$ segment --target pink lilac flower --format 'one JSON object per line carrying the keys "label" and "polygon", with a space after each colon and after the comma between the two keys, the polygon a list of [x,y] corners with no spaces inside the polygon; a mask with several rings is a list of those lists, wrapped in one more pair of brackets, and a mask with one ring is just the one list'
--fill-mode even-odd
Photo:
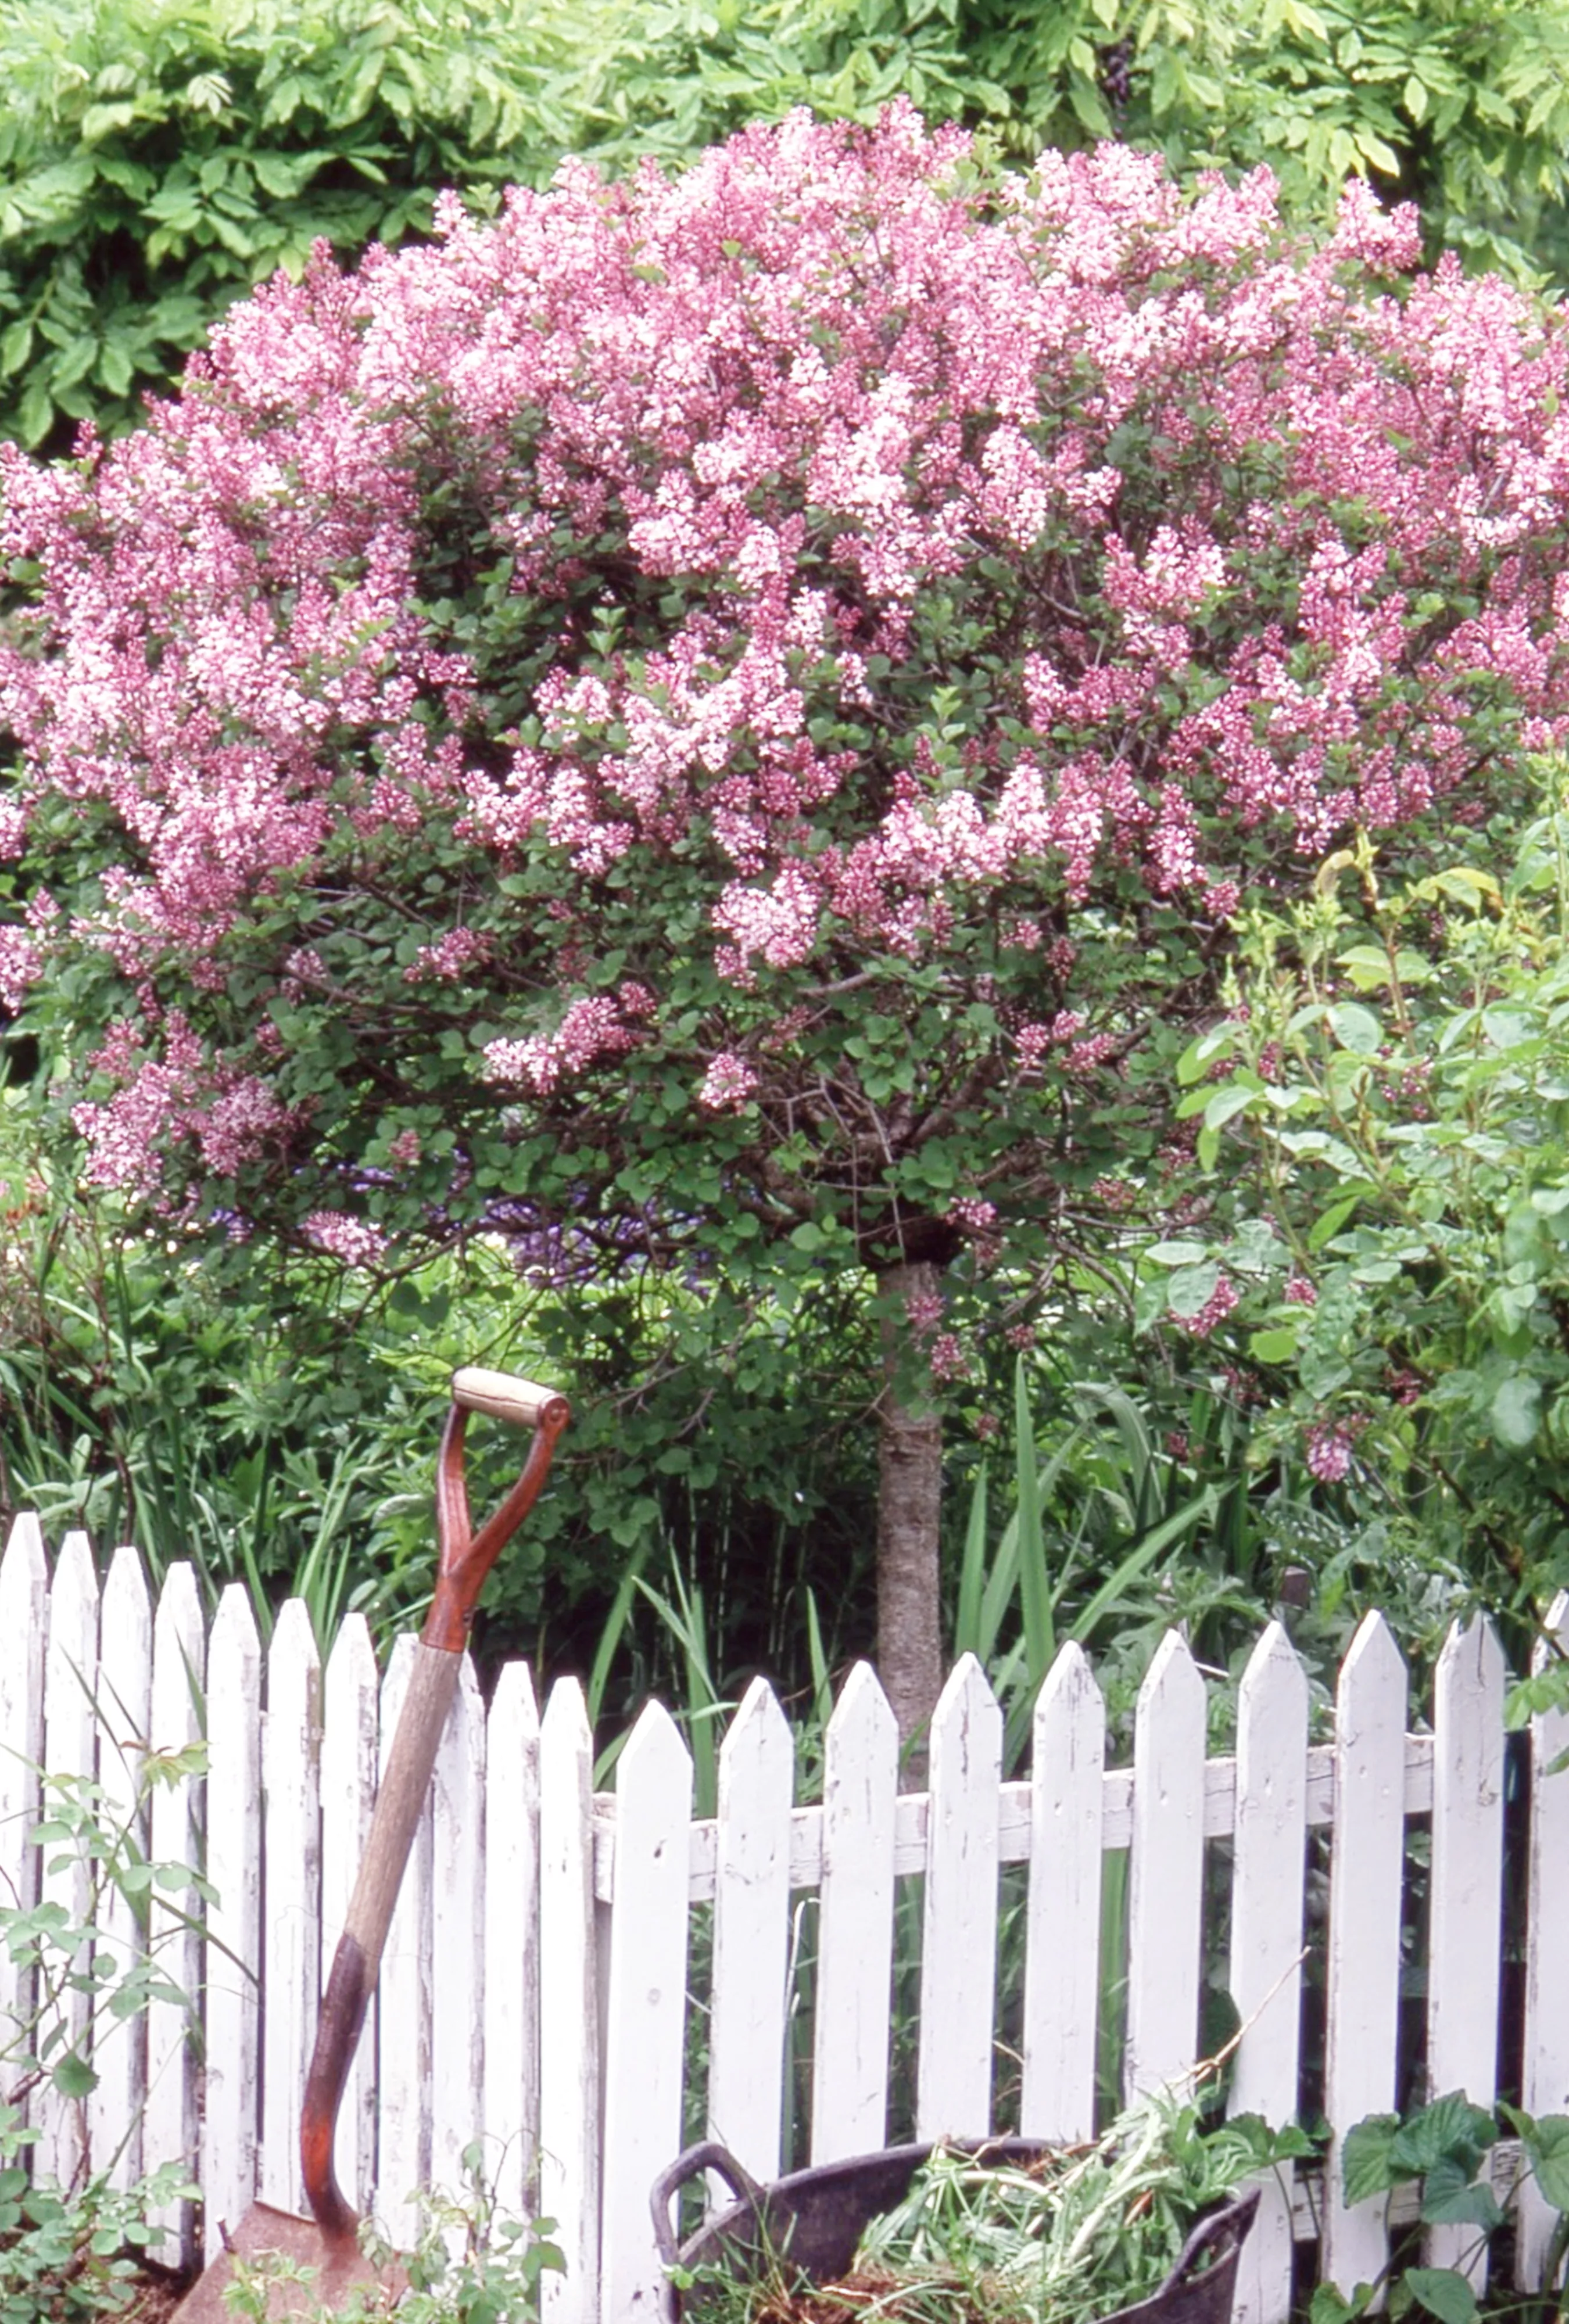
{"label": "pink lilac flower", "polygon": [[704,1110],[711,1112],[739,1111],[758,1086],[758,1074],[744,1058],[732,1052],[721,1051],[710,1061],[697,1093],[697,1102]]}
{"label": "pink lilac flower", "polygon": [[1168,1309],[1168,1319],[1178,1329],[1194,1338],[1201,1340],[1208,1338],[1239,1304],[1240,1293],[1232,1278],[1222,1272],[1205,1304],[1192,1316],[1182,1316]]}
{"label": "pink lilac flower", "polygon": [[1295,1273],[1286,1281],[1283,1296],[1286,1303],[1310,1308],[1316,1305],[1317,1292],[1311,1279]]}
{"label": "pink lilac flower", "polygon": [[302,1222],[301,1231],[312,1245],[347,1266],[365,1268],[374,1266],[384,1254],[388,1244],[385,1235],[368,1222],[355,1220],[343,1213],[320,1210],[309,1213]]}
{"label": "pink lilac flower", "polygon": [[1345,1421],[1331,1423],[1317,1423],[1309,1426],[1305,1434],[1306,1463],[1311,1474],[1321,1482],[1333,1483],[1342,1481],[1349,1472],[1354,1433]]}

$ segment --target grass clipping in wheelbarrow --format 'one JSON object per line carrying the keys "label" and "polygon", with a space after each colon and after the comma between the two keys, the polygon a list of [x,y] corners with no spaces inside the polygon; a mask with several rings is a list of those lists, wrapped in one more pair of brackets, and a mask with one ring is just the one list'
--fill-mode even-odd
{"label": "grass clipping in wheelbarrow", "polygon": [[916,2176],[904,2200],[867,2226],[849,2273],[834,2282],[812,2282],[779,2253],[749,2263],[744,2278],[711,2266],[698,2272],[703,2324],[834,2324],[873,2316],[891,2324],[1096,2324],[1158,2291],[1200,2215],[1230,2200],[1249,2178],[1312,2147],[1298,2131],[1272,2134],[1258,2117],[1241,2117],[1206,2129],[1195,2107],[1157,2098],[1138,2103],[1093,2144],[1050,2152],[1025,2165],[938,2147]]}

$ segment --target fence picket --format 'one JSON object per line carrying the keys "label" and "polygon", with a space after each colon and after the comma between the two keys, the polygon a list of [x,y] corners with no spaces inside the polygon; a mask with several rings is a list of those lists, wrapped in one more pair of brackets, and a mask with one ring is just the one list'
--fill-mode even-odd
{"label": "fence picket", "polygon": [[[138,1797],[151,1718],[152,1612],[142,1560],[128,1544],[115,1552],[104,1588],[97,1701],[98,1718],[98,1777],[106,1815],[115,1831],[125,1831],[138,1849],[146,1846],[146,1815]],[[97,2082],[88,2102],[91,2168],[118,2188],[131,2185],[141,2174],[147,2031],[142,2015],[120,2022],[103,2011],[95,2032],[94,2063]],[[135,1906],[111,1881],[105,1887],[98,1911],[99,1936],[95,1947],[95,1973],[117,1980],[132,1972],[143,1949]]]}
{"label": "fence picket", "polygon": [[920,2044],[918,2070],[917,2137],[928,2141],[948,2135],[983,2137],[990,2134],[999,1864],[999,1808],[1003,1718],[977,1658],[966,1653],[951,1672],[932,1719],[930,1749],[930,1784],[920,1987]]}
{"label": "fence picket", "polygon": [[510,2216],[523,2216],[537,2179],[539,2122],[539,1904],[540,1727],[535,1696],[527,1664],[516,1660],[504,1665],[490,1706],[485,1741],[484,2080],[484,2126],[499,2208]]}
{"label": "fence picket", "polygon": [[210,2261],[221,2247],[221,2227],[236,2224],[255,2194],[259,2112],[262,1823],[261,1812],[261,1646],[245,1584],[234,1582],[224,1590],[209,1638],[208,1661],[207,1876],[216,1894],[208,1911],[205,1960],[205,2080],[201,2146],[205,2257]]}
{"label": "fence picket", "polygon": [[[1259,2113],[1277,2127],[1293,2119],[1297,2108],[1306,1835],[1308,1696],[1306,1674],[1281,1624],[1271,1622],[1251,1656],[1239,1690],[1237,1722],[1237,1791],[1229,1979],[1242,2025],[1229,2099],[1232,2113]],[[1240,2264],[1233,2324],[1283,2324],[1290,2310],[1294,2273],[1289,2164],[1261,2179],[1259,2213]]]}
{"label": "fence picket", "polygon": [[1204,1683],[1184,1638],[1174,1629],[1164,1637],[1140,1691],[1135,1717],[1133,1801],[1129,1875],[1129,1959],[1125,2087],[1130,2095],[1179,2081],[1196,2059],[1204,1853],[1204,1803],[1206,1711]]}
{"label": "fence picket", "polygon": [[1382,1615],[1371,1613],[1361,1623],[1342,1669],[1336,1701],[1335,1799],[1329,1921],[1325,2109],[1332,2129],[1323,2211],[1323,2273],[1344,2292],[1378,2277],[1388,2257],[1384,2205],[1378,2198],[1348,2207],[1341,2195],[1340,2150],[1344,2133],[1370,2113],[1390,2110],[1395,2106],[1401,1896],[1404,1860],[1404,1771],[1407,1673]]}
{"label": "fence picket", "polygon": [[[51,1776],[93,1779],[96,1772],[97,1719],[94,1700],[97,1672],[98,1587],[87,1535],[73,1530],[63,1541],[54,1579],[46,1660],[44,1765]],[[67,2097],[47,2080],[35,2094],[33,2119],[41,2131],[36,2157],[44,2172],[69,2185],[87,2164],[88,2123],[86,2101]],[[79,1858],[51,1870],[51,1859],[73,1851],[45,1847],[41,1897],[61,1904],[75,1925],[83,1921],[89,1895],[88,1867]],[[40,2015],[40,2034],[59,2034],[74,2046],[87,2040],[88,1998],[84,1991],[70,1991]],[[86,1970],[88,1948],[82,1947],[74,1965]],[[46,1815],[50,1803],[46,1787],[42,1803]]]}
{"label": "fence picket", "polygon": [[[1569,1752],[1569,1710],[1535,1715],[1531,1722],[1531,1803],[1527,1889],[1527,1952],[1522,2105],[1533,2116],[1569,2113],[1569,1981],[1564,1974],[1564,1932],[1569,1929],[1569,1765],[1554,1771],[1554,1763]],[[1555,2216],[1532,2181],[1521,2191],[1517,2259],[1522,2286],[1534,2290],[1539,2285]],[[1546,1636],[1537,1646],[1533,1667],[1545,1667],[1555,1640],[1560,1652],[1569,1650],[1569,1591],[1562,1591],[1548,1612]]]}
{"label": "fence picket", "polygon": [[[1454,1623],[1436,1665],[1435,1694],[1435,1772],[1428,1938],[1428,2077],[1432,2096],[1461,2089],[1476,2103],[1491,2107],[1497,2087],[1502,1888],[1504,1777],[1503,1706],[1505,1671],[1502,1649],[1490,1623],[1478,1616],[1466,1629]],[[1452,2225],[1430,2227],[1426,2240],[1429,2265],[1456,2267],[1479,2242],[1474,2229]],[[1486,2282],[1486,2252],[1476,2252],[1466,2269],[1479,2292]]]}
{"label": "fence picket", "polygon": [[[370,1632],[363,1614],[352,1612],[345,1618],[328,1660],[322,1683],[322,1734],[319,1766],[321,1822],[321,1899],[320,1996],[324,1996],[369,1832],[376,1788],[379,1680]],[[337,2184],[361,2210],[371,2205],[374,2187],[375,2043],[368,2034],[362,2038],[346,2082],[337,2124],[334,2155]]]}
{"label": "fence picket", "polygon": [[[0,1567],[0,1904],[28,1912],[38,1900],[39,1853],[31,1838],[38,1817],[40,1765],[43,1757],[45,1676],[50,1614],[49,1571],[41,1527],[36,1516],[23,1511],[14,1519]],[[16,2029],[31,2020],[36,1984],[32,1969],[13,1961],[7,1949],[0,1946],[0,2016]],[[6,2084],[0,2082],[0,2098],[6,2097]]]}
{"label": "fence picket", "polygon": [[592,1825],[593,1744],[581,1688],[574,1680],[562,1680],[552,1688],[540,1726],[540,2206],[555,2224],[555,2239],[566,2263],[564,2272],[550,2271],[541,2279],[541,2312],[548,2324],[597,2324],[599,2247],[599,2024]]}
{"label": "fence picket", "polygon": [[[1129,2084],[1179,2079],[1195,2056],[1205,1834],[1232,1839],[1230,1987],[1243,2019],[1230,2103],[1278,2121],[1296,2110],[1306,1827],[1332,1836],[1325,2090],[1334,2189],[1344,2130],[1393,2103],[1407,1818],[1432,1813],[1426,1974],[1430,2088],[1493,2099],[1502,1931],[1503,1655],[1485,1623],[1452,1630],[1438,1665],[1432,1738],[1406,1735],[1407,1674],[1383,1618],[1369,1616],[1342,1668],[1333,1750],[1307,1751],[1306,1677],[1278,1625],[1260,1639],[1241,1684],[1236,1761],[1205,1762],[1204,1683],[1179,1637],[1164,1641],[1139,1699],[1132,1772],[1105,1773],[1103,1708],[1084,1655],[1065,1648],[1037,1701],[1030,1784],[1000,1784],[1001,1715],[975,1663],[952,1673],[932,1728],[930,1793],[899,1796],[895,1722],[870,1669],[854,1671],[829,1725],[822,1809],[792,1808],[792,1736],[772,1692],[755,1681],[721,1747],[719,1814],[690,1823],[691,1760],[669,1714],[650,1705],[622,1759],[617,1797],[596,1803],[582,1690],[558,1686],[541,1722],[525,1667],[504,1670],[487,1720],[466,1665],[383,1965],[380,2092],[363,2066],[339,2119],[339,2179],[403,2237],[414,2224],[401,2199],[421,2181],[456,2182],[462,2147],[483,2126],[505,2209],[530,2207],[533,2168],[570,2265],[543,2286],[548,2324],[614,2324],[654,2310],[660,2288],[645,2198],[682,2133],[688,1918],[692,1899],[713,1896],[708,2125],[761,2177],[780,2168],[791,1893],[819,1881],[811,2160],[876,2147],[886,2136],[895,1875],[926,1874],[916,2116],[921,2133],[988,2129],[1000,1859],[1029,1861],[1020,2128],[1066,2142],[1093,2127],[1101,1883],[1106,1847],[1130,1845]],[[284,1609],[264,1662],[244,1588],[226,1591],[208,1644],[192,1568],[171,1566],[153,1617],[139,1559],[117,1551],[100,1597],[86,1538],[67,1539],[52,1588],[37,1521],[19,1519],[0,1563],[0,1902],[31,1903],[41,1886],[30,1769],[97,1777],[110,1815],[131,1812],[140,1759],[195,1739],[205,1677],[208,1777],[154,1789],[146,1840],[154,1861],[190,1861],[206,1829],[207,1942],[180,1925],[181,1899],[150,1896],[147,1941],[177,1984],[205,1994],[205,2043],[174,2002],[148,2008],[141,2163],[199,2155],[208,2255],[257,2192],[297,2208],[297,2117],[319,1985],[367,1831],[379,1732],[391,1735],[413,1646],[401,1640],[380,1693],[364,1621],[345,1623],[324,1680],[301,1605]],[[1523,2101],[1535,2115],[1569,2112],[1569,2016],[1556,1939],[1569,1921],[1569,1712],[1533,1721]],[[97,2091],[84,2102],[36,2094],[37,2168],[135,2170],[139,2071],[133,2028],[95,2028]],[[1286,2324],[1292,2255],[1289,2201],[1270,2187],[1239,2282],[1235,2324]],[[1380,2204],[1348,2209],[1325,2190],[1322,2273],[1343,2288],[1377,2274],[1386,2250]],[[1523,2286],[1539,2274],[1554,2214],[1527,2188],[1515,2249]],[[98,1911],[98,1956],[122,1965],[139,1941],[112,1896]],[[79,1872],[49,1872],[49,1891],[80,1916]],[[1427,2258],[1453,2265],[1470,2236],[1430,2231]],[[26,1985],[0,1960],[0,2003],[25,2014]],[[177,2205],[166,2216],[189,2255],[194,2214]],[[432,1919],[438,1919],[442,1990],[432,1997]],[[1569,1639],[1569,1592],[1549,1619]]]}
{"label": "fence picket", "polygon": [[457,2196],[463,2192],[462,2153],[481,2132],[484,2007],[485,1727],[484,1707],[471,1659],[466,1653],[437,1757],[433,1777],[431,2182]]}
{"label": "fence picket", "polygon": [[753,2176],[765,2181],[780,2174],[789,1917],[789,1843],[794,1772],[794,1738],[772,1690],[758,1677],[750,1685],[718,1752],[717,1859],[714,1914],[707,2134],[725,2144]]}
{"label": "fence picket", "polygon": [[[183,2162],[189,2171],[198,2141],[198,2083],[201,1948],[196,1920],[202,1907],[194,1888],[171,1892],[154,1888],[148,1907],[148,1948],[158,1967],[186,1998],[182,2003],[156,1998],[147,2011],[147,2095],[143,2126],[143,2167],[150,2172],[166,2163]],[[177,1754],[198,1741],[206,1660],[205,1628],[194,1567],[180,1560],[167,1568],[153,1624],[149,1740],[154,1754]],[[149,1848],[154,1863],[200,1868],[200,1779],[188,1775],[156,1784],[149,1809]],[[151,2220],[167,2237],[154,2255],[171,2264],[187,2264],[195,2257],[193,2207],[183,2201],[154,2209]]]}
{"label": "fence picket", "polygon": [[[409,1856],[384,1948],[378,1987],[377,2121],[377,2209],[395,2246],[412,2242],[418,2228],[418,2212],[410,2198],[430,2180],[431,1969],[433,1810],[428,1794]],[[379,1729],[380,1778],[384,1779],[391,1746],[412,1667],[417,1639],[406,1631],[396,1639],[382,1684]]]}
{"label": "fence picket", "polygon": [[818,1960],[815,2015],[811,2152],[813,2165],[873,2150],[885,2143],[890,2050],[894,1887],[893,1857],[899,1736],[893,1713],[869,1665],[858,1663],[845,1683],[826,1732]]}
{"label": "fence picket", "polygon": [[1034,1711],[1020,2134],[1055,2143],[1072,2144],[1094,2135],[1094,2115],[1105,1723],[1103,1701],[1083,1648],[1072,1641],[1060,1650],[1040,1690]]}
{"label": "fence picket", "polygon": [[680,2148],[688,1908],[687,1900],[693,1763],[678,1727],[660,1704],[650,1702],[639,1718],[617,1766],[616,1897],[612,1917],[605,2012],[607,2058],[604,2100],[601,2300],[606,2319],[652,2319],[661,2313],[662,2276],[650,2222],[649,2197],[653,2180]]}
{"label": "fence picket", "polygon": [[320,1843],[319,1761],[322,1672],[305,1602],[291,1598],[279,1611],[267,1655],[267,1707],[263,1742],[265,1981],[263,2007],[263,2089],[260,2186],[263,2200],[285,2210],[301,2212],[307,2206],[299,2154],[299,2129],[305,2072],[313,2043],[320,1979]]}

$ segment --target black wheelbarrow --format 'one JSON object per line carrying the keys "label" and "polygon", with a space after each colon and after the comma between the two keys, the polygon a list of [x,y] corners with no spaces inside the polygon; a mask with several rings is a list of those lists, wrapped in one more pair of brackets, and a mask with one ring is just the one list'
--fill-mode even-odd
{"label": "black wheelbarrow", "polygon": [[[705,2142],[687,2149],[656,2182],[651,2198],[657,2246],[666,2273],[662,2314],[666,2324],[698,2324],[713,2295],[701,2282],[682,2291],[669,2275],[718,2265],[743,2278],[782,2255],[807,2277],[829,2283],[849,2271],[867,2224],[902,2201],[917,2172],[934,2151],[929,2144],[908,2144],[802,2171],[761,2186],[716,2142]],[[1104,2319],[1104,2324],[1229,2324],[1241,2248],[1253,2223],[1260,2191],[1255,2185],[1198,2219],[1158,2291]],[[706,2170],[725,2181],[737,2200],[678,2245],[670,2217],[673,2199],[683,2185]],[[1039,2141],[1002,2138],[957,2144],[957,2152],[1026,2166],[1053,2150]]]}

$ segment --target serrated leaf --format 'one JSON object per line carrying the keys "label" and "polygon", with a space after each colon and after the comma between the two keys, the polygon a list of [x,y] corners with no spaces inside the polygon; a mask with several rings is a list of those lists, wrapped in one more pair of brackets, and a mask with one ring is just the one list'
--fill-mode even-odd
{"label": "serrated leaf", "polygon": [[1504,2214],[1490,2184],[1476,2179],[1465,2163],[1452,2154],[1443,2154],[1436,2160],[1423,2180],[1420,2217],[1424,2223],[1474,2225],[1489,2233],[1501,2223]]}
{"label": "serrated leaf", "polygon": [[1461,2090],[1444,2094],[1411,2115],[1399,2126],[1391,2144],[1391,2164],[1403,2176],[1417,2176],[1429,2171],[1443,2158],[1463,2160],[1472,2170],[1498,2134],[1492,2115],[1472,2104]]}

